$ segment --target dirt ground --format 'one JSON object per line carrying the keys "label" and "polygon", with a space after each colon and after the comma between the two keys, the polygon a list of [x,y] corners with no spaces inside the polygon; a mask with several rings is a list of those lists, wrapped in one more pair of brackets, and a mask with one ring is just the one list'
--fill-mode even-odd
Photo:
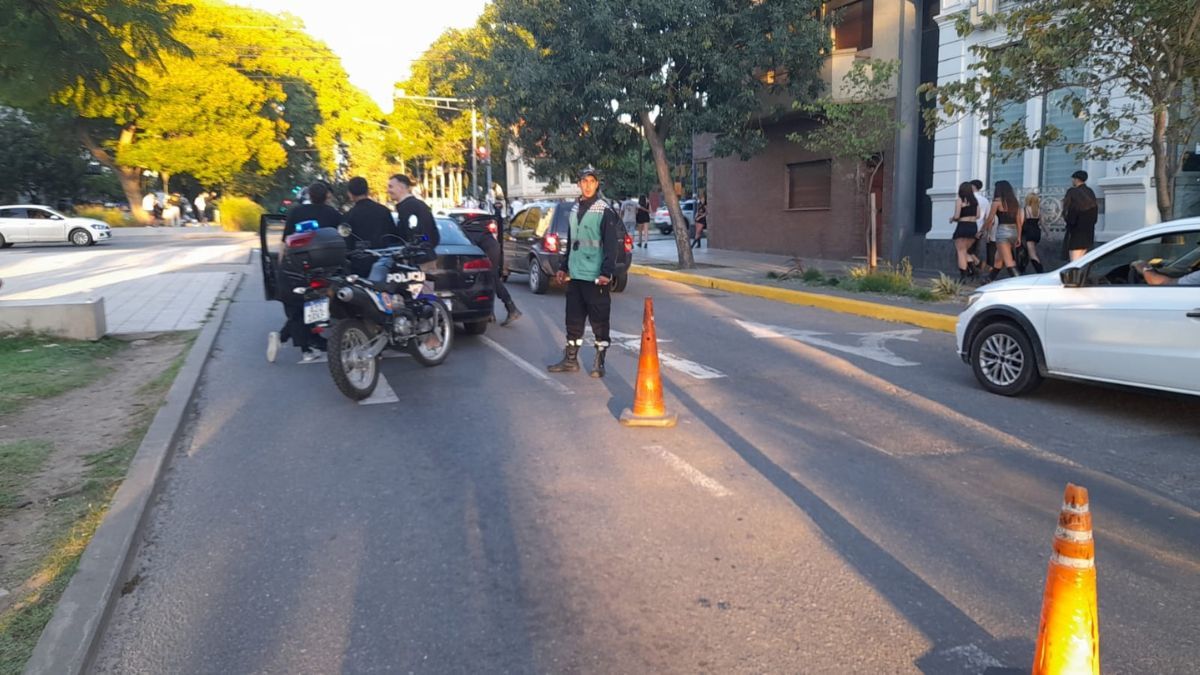
{"label": "dirt ground", "polygon": [[43,556],[54,535],[54,508],[57,501],[81,491],[88,471],[87,457],[125,443],[148,407],[161,405],[163,391],[146,391],[145,385],[154,381],[174,363],[188,344],[186,336],[172,335],[149,340],[136,341],[109,359],[114,362],[111,371],[90,385],[70,391],[60,396],[30,403],[21,410],[0,420],[0,444],[22,440],[43,440],[54,445],[40,471],[24,487],[18,508],[0,516],[0,612],[22,595],[20,588],[33,565]]}

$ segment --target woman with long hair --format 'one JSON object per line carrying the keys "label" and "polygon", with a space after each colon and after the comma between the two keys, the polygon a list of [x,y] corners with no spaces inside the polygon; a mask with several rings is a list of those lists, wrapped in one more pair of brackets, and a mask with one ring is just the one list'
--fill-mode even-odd
{"label": "woman with long hair", "polygon": [[[1031,192],[1025,197],[1024,216],[1024,224],[1021,231],[1021,235],[1028,257],[1028,261],[1039,274],[1045,272],[1037,250],[1037,246],[1041,239],[1040,214],[1040,197],[1036,192]],[[1019,270],[1023,275],[1025,272],[1025,266],[1021,265]]]}
{"label": "woman with long hair", "polygon": [[960,282],[966,281],[968,277],[974,277],[977,272],[975,265],[977,261],[969,251],[976,243],[979,236],[978,219],[978,204],[974,194],[973,185],[969,182],[963,182],[959,187],[955,204],[955,210],[950,219],[950,223],[957,223],[953,236]]}
{"label": "woman with long hair", "polygon": [[700,248],[702,241],[702,236],[707,224],[707,212],[706,201],[702,199],[697,202],[694,220],[694,236],[692,244],[692,248]]}
{"label": "woman with long hair", "polygon": [[1021,245],[1021,234],[1024,223],[1024,213],[1012,185],[1007,181],[1001,180],[996,183],[993,195],[993,205],[988,217],[987,228],[995,228],[995,237],[997,248],[997,264],[992,270],[989,280],[995,280],[1000,273],[1001,263],[1007,276],[1018,276],[1013,251]]}
{"label": "woman with long hair", "polygon": [[651,218],[651,214],[649,206],[649,201],[647,195],[642,195],[638,200],[638,207],[635,219],[638,237],[638,246],[646,248],[649,240],[649,229]]}

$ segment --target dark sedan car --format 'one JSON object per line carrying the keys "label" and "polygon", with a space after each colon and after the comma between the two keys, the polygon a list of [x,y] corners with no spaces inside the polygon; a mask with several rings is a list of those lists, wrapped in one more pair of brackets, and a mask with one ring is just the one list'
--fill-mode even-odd
{"label": "dark sedan car", "polygon": [[[573,202],[536,202],[526,206],[512,218],[505,232],[504,257],[509,271],[529,274],[529,286],[532,292],[541,294],[547,291],[553,279],[563,247],[568,239],[569,227],[568,217]],[[633,240],[629,233],[625,231],[624,240],[618,250],[618,257],[612,288],[613,292],[621,292],[626,288],[633,251]]]}
{"label": "dark sedan car", "polygon": [[[433,282],[435,294],[449,304],[454,322],[462,323],[467,334],[483,334],[492,318],[495,293],[491,275],[485,273],[491,269],[491,264],[484,252],[470,242],[455,222],[447,217],[436,218],[441,241],[436,249],[438,256],[435,269],[428,271],[426,276]],[[268,213],[260,220],[260,238],[262,249],[267,254],[261,256],[265,288],[267,299],[279,299],[275,270],[284,217]],[[305,284],[304,278],[287,282]]]}

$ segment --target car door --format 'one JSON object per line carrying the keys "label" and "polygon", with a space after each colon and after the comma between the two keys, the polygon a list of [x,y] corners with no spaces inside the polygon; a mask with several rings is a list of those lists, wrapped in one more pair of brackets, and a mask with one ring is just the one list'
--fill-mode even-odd
{"label": "car door", "polygon": [[534,206],[526,209],[523,213],[524,217],[520,222],[520,226],[514,233],[517,263],[519,269],[528,271],[530,257],[533,245],[536,241],[535,232],[542,215],[541,207]]}
{"label": "car door", "polygon": [[518,234],[525,226],[525,222],[528,217],[528,208],[514,215],[510,220],[504,234],[504,256],[507,268],[521,272],[527,271],[528,252],[522,252]]}
{"label": "car door", "polygon": [[28,226],[26,220],[26,209],[22,207],[5,207],[0,209],[0,233],[7,243],[15,243],[28,242]]}
{"label": "car door", "polygon": [[66,221],[59,216],[41,208],[29,207],[26,214],[27,234],[30,242],[63,242],[67,240]]}
{"label": "car door", "polygon": [[1088,263],[1081,287],[1057,289],[1047,309],[1045,347],[1048,369],[1055,373],[1199,394],[1200,390],[1200,286],[1147,285],[1129,268],[1132,261],[1161,259],[1166,263],[1200,255],[1200,229],[1140,238]]}

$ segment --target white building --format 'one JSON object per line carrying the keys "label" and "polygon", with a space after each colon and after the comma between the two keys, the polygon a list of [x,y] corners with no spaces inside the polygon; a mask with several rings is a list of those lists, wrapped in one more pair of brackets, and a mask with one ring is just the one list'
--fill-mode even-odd
{"label": "white building", "polygon": [[[1076,160],[1075,154],[1060,147],[1024,151],[1006,160],[998,147],[992,148],[992,140],[980,134],[988,111],[983,110],[939,131],[934,139],[933,186],[927,191],[932,203],[932,230],[925,236],[929,253],[942,248],[952,252],[951,238],[954,227],[948,221],[953,212],[956,189],[962,181],[982,179],[989,194],[997,180],[1008,180],[1021,195],[1034,190],[1042,196],[1043,222],[1052,232],[1062,230],[1061,197],[1071,185],[1070,176],[1075,170],[1085,170],[1102,206],[1097,229],[1097,241],[1106,241],[1132,230],[1159,222],[1152,180],[1152,165],[1130,172],[1124,171],[1133,160],[1107,161]],[[975,58],[972,46],[1002,46],[1008,38],[1002,31],[977,32],[961,39],[955,28],[955,16],[964,11],[987,12],[1008,4],[1009,0],[943,0],[936,20],[939,31],[937,83],[941,85],[968,77]],[[1010,106],[997,113],[1011,119],[1023,115],[1030,134],[1049,123],[1061,129],[1069,142],[1086,142],[1092,139],[1084,123],[1053,105],[1053,94]]]}
{"label": "white building", "polygon": [[533,174],[532,168],[525,162],[518,147],[509,143],[506,148],[506,171],[508,187],[508,196],[510,200],[518,198],[525,202],[550,199],[574,199],[580,197],[580,192],[576,184],[569,179],[563,179],[556,190],[547,192],[548,183],[537,178]]}

